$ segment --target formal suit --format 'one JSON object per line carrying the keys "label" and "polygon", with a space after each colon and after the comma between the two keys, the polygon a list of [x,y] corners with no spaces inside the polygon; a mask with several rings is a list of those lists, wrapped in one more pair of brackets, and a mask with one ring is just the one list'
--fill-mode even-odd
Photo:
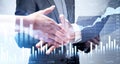
{"label": "formal suit", "polygon": [[[51,6],[51,5],[55,5],[54,1],[52,0],[17,0],[17,5],[15,14],[18,15],[27,15],[37,11],[40,10],[44,9]],[[38,54],[36,58],[36,56],[32,56],[32,52],[31,55],[31,56],[29,60],[29,64],[79,64],[79,59],[77,55],[75,56],[70,57],[72,58],[66,58],[65,54],[61,55],[60,56],[56,54],[54,57],[52,54],[48,55],[42,54],[44,55],[40,55]],[[82,42],[83,42],[90,39],[91,38],[95,37],[95,36],[99,35],[100,32],[106,22],[108,18],[109,17],[102,19],[102,21],[97,23],[94,26],[86,28],[81,31],[82,35]],[[19,33],[20,34],[16,35],[16,40],[19,47],[31,48],[32,46],[36,46],[35,45],[39,40],[33,38],[28,35],[23,33],[23,35],[28,37],[28,39],[25,38],[27,37],[20,37],[21,34]],[[69,23],[74,23],[75,15],[75,7],[74,3],[75,4],[74,0],[65,0],[66,8],[67,8],[68,20],[71,22]],[[57,8],[55,8],[55,10],[51,13],[47,15],[49,17],[53,19],[58,23],[60,22],[59,20],[59,16]],[[77,43],[73,45],[78,47],[77,48],[77,49],[82,48],[86,48],[83,46],[81,46],[80,42]],[[97,17],[98,17],[100,16],[96,16],[94,20],[93,19],[91,20],[88,21],[95,21]],[[78,25],[79,23],[79,19],[77,23]],[[36,47],[35,50],[37,50]],[[101,28],[98,28],[99,27]],[[59,48],[58,49],[59,51]]]}

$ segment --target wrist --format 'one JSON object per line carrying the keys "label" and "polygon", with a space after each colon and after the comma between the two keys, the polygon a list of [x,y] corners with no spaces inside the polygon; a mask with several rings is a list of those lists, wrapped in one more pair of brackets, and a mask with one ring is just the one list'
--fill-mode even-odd
{"label": "wrist", "polygon": [[74,42],[72,43],[76,43],[80,41],[81,41],[82,37],[81,36],[81,31],[82,27],[81,27],[74,23],[75,24],[72,24],[75,36],[74,38]]}
{"label": "wrist", "polygon": [[15,29],[16,32],[23,32],[25,28],[29,28],[29,26],[31,22],[30,22],[28,17],[26,16],[16,16],[16,20],[15,25],[16,28]]}
{"label": "wrist", "polygon": [[22,23],[23,27],[29,27],[29,25],[35,23],[31,21],[33,20],[31,19],[27,16],[16,16],[16,23],[15,24],[19,26],[20,26],[21,22]]}

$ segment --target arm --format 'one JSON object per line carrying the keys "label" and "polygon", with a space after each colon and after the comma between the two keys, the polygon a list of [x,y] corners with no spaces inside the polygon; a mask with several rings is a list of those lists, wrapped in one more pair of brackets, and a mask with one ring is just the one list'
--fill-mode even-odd
{"label": "arm", "polygon": [[92,26],[85,27],[83,30],[81,30],[82,41],[85,42],[85,41],[90,39],[91,38],[95,37],[100,34],[101,31],[105,24],[109,18],[109,16],[108,16],[104,18],[103,18],[97,22]]}
{"label": "arm", "polygon": [[[67,19],[65,19],[63,15],[60,16],[61,26],[61,27],[65,29],[66,33],[65,36],[67,36],[67,41],[69,41],[62,44],[64,45],[71,42],[76,46],[77,46],[78,49],[83,50],[85,49],[85,53],[86,52],[89,52],[90,50],[90,42],[91,42],[98,45],[99,43],[98,42],[100,41],[99,36],[100,31],[101,31],[108,19],[110,15],[114,14],[116,11],[109,12],[112,10],[108,10],[107,8],[108,11],[103,15],[99,18],[96,19],[95,23],[92,24],[94,25],[86,26],[84,29],[80,30],[82,28],[78,27],[81,25],[77,24],[72,24],[75,26],[73,26],[69,23]],[[56,48],[58,47],[55,45],[54,44],[52,45],[56,47],[55,48],[51,47],[49,49],[47,52],[48,52],[48,54]],[[38,48],[42,48],[40,46],[40,44],[44,44],[42,43],[37,43],[39,44],[35,46]],[[96,45],[93,45],[93,49],[94,47]],[[76,39],[76,37],[79,37],[79,38]],[[48,43],[46,44],[50,44],[52,43]],[[81,39],[81,36],[83,37]],[[82,39],[81,43],[80,41]],[[86,49],[84,48],[88,48]],[[76,41],[73,41],[74,40]],[[84,49],[81,49],[82,48]]]}
{"label": "arm", "polygon": [[[102,29],[109,18],[109,16],[108,16],[104,18],[103,18],[95,23],[93,26],[89,26],[85,27],[82,31],[81,29],[81,35],[82,39],[80,40],[83,40],[79,42],[74,44],[75,47],[76,45],[78,49],[87,53],[91,51],[90,49],[90,45],[92,41],[92,48],[95,49],[95,45],[99,45],[100,38],[99,35]],[[98,16],[98,18],[99,18],[99,17]]]}
{"label": "arm", "polygon": [[[106,11],[102,16],[97,18],[95,22],[94,21],[93,25],[90,25],[83,28],[85,29],[81,30],[82,36],[82,40],[83,42],[87,40],[87,39],[91,39],[90,38],[98,35],[104,26],[107,21],[111,15],[116,14],[120,14],[120,12],[118,11],[120,8],[120,7],[116,8],[116,9],[109,7],[106,9]],[[77,23],[78,27],[80,23],[79,24],[79,20]],[[87,35],[87,36],[86,37],[86,35]],[[85,40],[85,38],[86,38],[86,39]]]}
{"label": "arm", "polygon": [[[56,24],[54,20],[44,15],[49,13],[52,12],[55,7],[53,5],[52,7],[39,11],[34,13],[27,16],[23,16],[26,18],[24,19],[23,20],[23,26],[25,27],[29,27],[31,23],[33,26],[33,30],[34,32],[34,29],[36,33],[33,32],[33,36],[33,38],[35,33],[35,37],[37,34],[38,39],[42,38],[43,40],[47,42],[48,40],[49,42],[49,38],[50,38],[56,41],[59,39],[59,41],[63,41],[62,40],[58,38],[64,35],[63,33],[65,31],[59,26]],[[30,46],[34,44],[35,43],[28,43],[28,41],[27,41],[24,43],[20,43],[21,42],[23,42],[23,41],[21,38],[22,41],[19,42],[19,44],[18,43],[19,47],[21,45],[28,44]],[[17,20],[16,24],[20,25],[20,19],[17,19]],[[20,35],[17,35],[21,37],[21,35],[24,36],[25,38],[25,35],[24,34],[20,34]],[[55,35],[56,33],[57,37],[56,38]],[[37,31],[42,31],[40,32],[36,32]],[[21,18],[19,17],[18,17],[16,18]],[[58,35],[61,34],[61,36]],[[53,34],[54,36],[54,37],[52,36]],[[28,22],[30,23],[25,23]],[[52,28],[52,32],[51,30]],[[63,32],[61,32],[62,30]]]}
{"label": "arm", "polygon": [[[16,0],[16,8],[15,15],[27,15],[32,13],[35,12],[35,5],[34,0]],[[27,34],[26,35],[23,31],[23,33],[18,33],[15,35],[15,39],[18,46],[21,48],[21,47],[30,48],[36,44],[36,42],[39,42],[39,40],[34,38],[31,36]],[[26,36],[27,37],[22,37],[22,35]],[[28,2],[29,2],[29,3],[28,4]]]}
{"label": "arm", "polygon": [[[88,50],[85,51],[85,52],[89,52],[89,45],[90,45],[90,42],[92,42],[98,45],[99,44],[98,42],[99,42],[99,36],[97,36],[97,33],[96,36],[89,37],[91,38],[85,41],[84,41],[84,43],[81,43],[82,42],[74,41],[74,39],[76,40],[75,37],[76,36],[75,34],[77,32],[77,33],[82,33],[80,31],[78,31],[76,29],[79,29],[80,30],[81,28],[77,28],[75,26],[71,26],[71,24],[68,22],[68,20],[65,20],[64,16],[62,15],[60,16],[60,20],[61,20],[61,27],[63,27],[66,30],[66,34],[65,35],[68,37],[68,42],[63,43],[63,45],[67,44],[67,43],[73,43],[74,46],[77,46],[78,49],[80,49],[80,50],[84,50],[84,48],[87,48]],[[48,50],[48,55],[53,49],[52,47]],[[39,48],[40,46],[39,45],[43,43],[38,43],[38,45],[36,45]],[[81,37],[81,34],[77,35],[76,35]],[[72,27],[74,27],[75,28],[75,31],[74,30]],[[94,31],[96,31],[95,29]],[[85,35],[86,37],[87,35]],[[79,38],[81,40],[81,38]],[[56,47],[58,47],[55,45]],[[89,30],[88,33],[89,33]],[[50,44],[50,43],[47,43]],[[86,42],[87,41],[87,43]],[[89,41],[91,41],[89,42]],[[103,24],[104,25],[104,24]],[[79,26],[79,25],[78,25]],[[92,28],[92,27],[91,28]],[[97,29],[97,28],[96,28]],[[75,31],[76,31],[76,32]],[[86,32],[87,33],[87,32]],[[99,34],[98,35],[99,35]],[[46,52],[47,53],[47,52]]]}
{"label": "arm", "polygon": [[[22,33],[17,33],[19,34],[15,35],[15,39],[17,44],[20,48],[24,47],[27,48],[31,48],[32,46],[36,46],[34,45],[40,41],[39,39],[36,39],[28,34]],[[22,37],[22,35],[23,35],[23,36]]]}
{"label": "arm", "polygon": [[[74,44],[79,48],[77,49],[84,50],[86,52],[90,52],[90,43],[89,45],[90,40],[93,44],[97,44],[96,43],[99,44],[100,39],[98,35],[99,35],[100,32],[104,26],[104,25],[108,19],[109,19],[110,15],[116,14],[120,14],[120,12],[118,11],[120,8],[120,7],[116,8],[116,9],[109,7],[105,10],[107,11],[104,13],[105,14],[100,17],[98,17],[97,22],[90,26],[85,27],[82,31],[81,29],[81,35],[82,33],[81,37],[82,35],[82,41],[79,41],[81,42]],[[95,45],[93,45],[93,48],[95,48]],[[76,23],[79,25],[79,22]],[[97,43],[97,42],[98,42],[99,43]]]}

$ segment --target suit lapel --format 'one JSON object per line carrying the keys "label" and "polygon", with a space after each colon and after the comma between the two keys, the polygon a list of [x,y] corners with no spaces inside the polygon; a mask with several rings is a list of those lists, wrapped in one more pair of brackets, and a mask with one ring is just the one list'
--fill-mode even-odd
{"label": "suit lapel", "polygon": [[55,4],[53,0],[47,0],[51,5],[55,5]]}
{"label": "suit lapel", "polygon": [[68,0],[70,1],[66,0],[65,1],[67,10],[68,20],[72,23],[74,23],[74,19],[75,15],[74,16],[75,12],[75,0]]}
{"label": "suit lapel", "polygon": [[[68,20],[72,23],[74,23],[74,19],[75,15],[74,16],[75,12],[75,6],[74,8],[75,4],[74,0],[68,0],[70,1],[66,0],[65,1],[66,6],[67,10],[68,15],[67,13],[68,16]],[[56,18],[59,19],[59,14],[57,8],[55,8],[54,13]],[[46,0],[48,1],[50,5],[55,5],[54,0]],[[59,20],[58,21],[59,23]]]}
{"label": "suit lapel", "polygon": [[[56,18],[58,19],[57,23],[60,23],[59,18],[59,14],[57,8],[55,8],[54,13]],[[48,1],[50,5],[55,5],[55,4],[54,0],[46,0]]]}

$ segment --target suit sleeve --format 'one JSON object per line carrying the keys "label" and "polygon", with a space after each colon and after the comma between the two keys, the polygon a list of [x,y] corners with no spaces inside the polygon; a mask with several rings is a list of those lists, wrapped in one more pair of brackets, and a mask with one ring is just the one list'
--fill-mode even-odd
{"label": "suit sleeve", "polygon": [[103,18],[97,22],[96,21],[95,25],[88,27],[84,28],[81,32],[82,37],[82,41],[80,42],[84,42],[99,35],[105,24],[109,18],[110,16],[109,15]]}
{"label": "suit sleeve", "polygon": [[[106,16],[105,18],[103,18],[94,24],[93,26],[86,27],[81,31],[81,35],[82,35],[82,41],[79,42],[77,43],[72,44],[75,46],[77,46],[77,49],[79,49],[81,50],[84,51],[85,48],[86,48],[86,45],[85,45],[86,41],[90,40],[91,38],[93,38],[99,35],[102,29],[109,18],[109,16]],[[86,53],[89,53],[85,51]],[[88,24],[90,24],[89,22]],[[83,23],[82,23],[83,24]],[[79,24],[80,25],[80,24]],[[90,51],[89,52],[90,52]]]}
{"label": "suit sleeve", "polygon": [[[15,15],[26,15],[30,14],[34,12],[36,12],[36,8],[34,0],[17,0],[16,3],[16,8]],[[40,41],[36,39],[27,34],[23,33],[19,33],[15,35],[15,39],[17,44],[20,48],[24,47],[25,48],[32,48],[30,47],[35,46],[36,43]]]}

